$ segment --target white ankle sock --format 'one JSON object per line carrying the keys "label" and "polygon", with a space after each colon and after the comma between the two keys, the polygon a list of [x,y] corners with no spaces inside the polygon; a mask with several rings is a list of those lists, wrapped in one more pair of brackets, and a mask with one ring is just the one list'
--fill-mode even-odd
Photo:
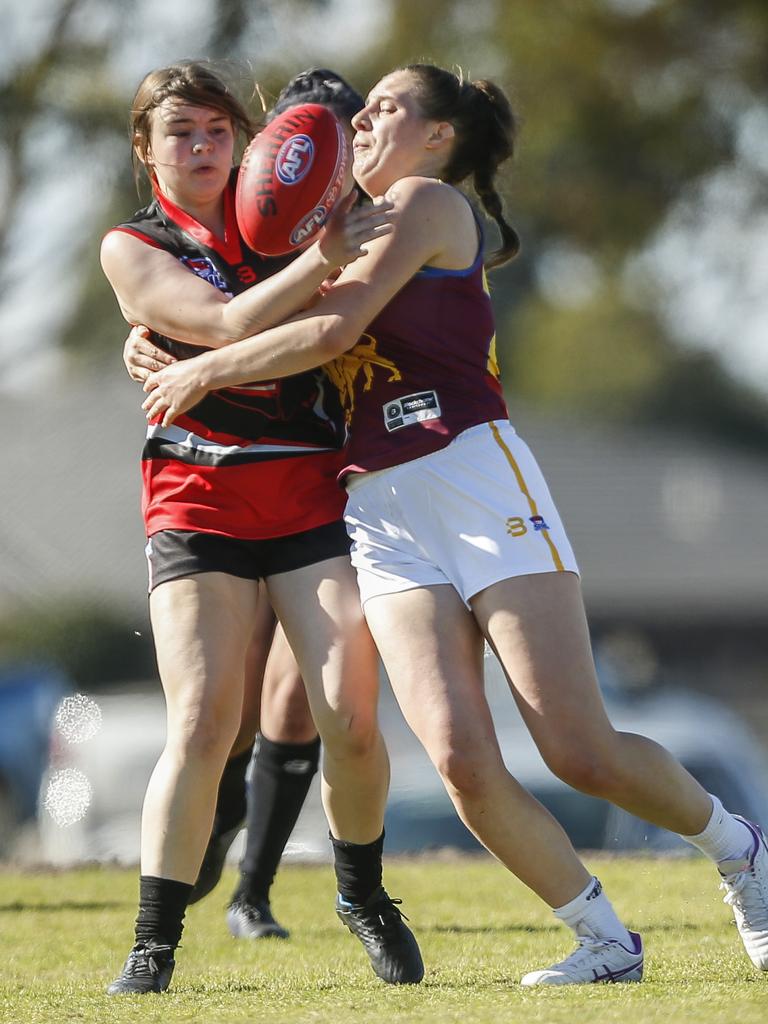
{"label": "white ankle sock", "polygon": [[704,830],[697,835],[681,837],[696,847],[709,858],[716,862],[741,859],[748,856],[752,849],[753,843],[752,834],[746,826],[727,811],[717,797],[710,794],[713,805],[711,817]]}
{"label": "white ankle sock", "polygon": [[578,937],[589,937],[601,939],[615,939],[631,948],[632,941],[627,929],[620,921],[607,897],[603,892],[600,881],[593,877],[585,889],[567,904],[554,910],[555,916],[571,927]]}

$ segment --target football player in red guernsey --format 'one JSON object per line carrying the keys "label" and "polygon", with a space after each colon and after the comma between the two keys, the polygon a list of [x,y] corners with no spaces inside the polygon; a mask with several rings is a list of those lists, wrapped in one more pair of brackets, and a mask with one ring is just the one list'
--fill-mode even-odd
{"label": "football player in red guernsey", "polygon": [[[220,781],[213,829],[189,903],[193,903],[207,895],[219,882],[227,853],[247,816],[247,835],[238,884],[227,911],[228,930],[237,938],[287,937],[287,932],[273,917],[269,893],[283,851],[295,824],[319,762],[320,745],[299,671],[280,626],[268,651],[268,637],[275,620],[265,599],[246,662],[244,701],[240,728]],[[270,114],[270,119],[298,104],[318,103],[330,109],[342,123],[351,147],[353,131],[349,121],[365,105],[362,96],[334,71],[314,67],[298,74],[283,88]],[[144,326],[132,329],[124,346],[124,359],[131,378],[142,383],[151,371],[176,361],[169,351],[152,341],[152,333]],[[257,731],[259,736],[253,757],[250,785],[246,786],[246,775]]]}
{"label": "football player in red guernsey", "polygon": [[[336,400],[322,374],[308,372],[290,378],[241,385],[208,395],[171,429],[151,419],[143,456],[144,510],[148,539],[151,620],[168,714],[168,739],[148,786],[143,810],[140,897],[134,947],[109,994],[156,992],[168,988],[185,912],[212,827],[219,778],[240,727],[246,657],[262,599],[261,580],[298,662],[324,749],[323,794],[332,834],[339,884],[383,924],[379,975],[389,982],[418,982],[423,971],[417,945],[381,886],[383,812],[388,786],[388,760],[375,715],[378,684],[376,653],[361,612],[335,480],[343,437]],[[346,201],[316,243],[281,269],[245,249],[234,219],[232,157],[237,132],[252,133],[246,112],[229,89],[207,65],[189,62],[152,72],[141,82],[131,110],[133,155],[152,181],[153,203],[104,237],[101,262],[127,320],[151,327],[155,340],[185,363],[285,318],[309,303],[329,273],[360,256],[362,244],[391,230],[386,207],[353,210]]]}
{"label": "football player in red guernsey", "polygon": [[433,65],[412,65],[387,74],[374,88],[355,120],[354,175],[368,194],[393,197],[398,215],[392,235],[372,242],[367,256],[347,268],[317,308],[235,346],[202,357],[194,377],[176,365],[149,376],[145,409],[169,423],[204,391],[275,372],[293,373],[330,361],[349,417],[350,443],[342,475],[348,490],[346,515],[365,613],[402,710],[441,774],[461,818],[498,860],[542,898],[574,932],[578,948],[560,963],[525,974],[523,985],[557,985],[640,980],[644,969],[641,937],[626,928],[554,819],[508,774],[483,690],[483,640],[488,639],[503,667],[522,715],[549,768],[574,787],[617,804],[641,818],[680,834],[717,863],[747,952],[755,965],[768,971],[768,850],[760,827],[728,813],[665,749],[643,737],[615,731],[606,714],[595,675],[577,568],[566,534],[538,466],[509,423],[498,382],[492,313],[484,279],[482,228],[466,197],[453,186],[471,176],[481,204],[499,226],[502,247],[484,261],[492,268],[517,252],[517,237],[507,222],[495,183],[496,171],[513,152],[515,118],[501,89],[487,81],[469,82]]}

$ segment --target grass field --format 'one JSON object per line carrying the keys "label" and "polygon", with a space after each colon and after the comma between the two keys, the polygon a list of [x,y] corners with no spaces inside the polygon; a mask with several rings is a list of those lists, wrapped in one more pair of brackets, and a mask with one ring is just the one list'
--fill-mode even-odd
{"label": "grass field", "polygon": [[136,887],[136,872],[106,868],[57,873],[0,872],[0,1020],[5,1024],[62,1024],[66,1022],[140,1022],[144,1024],[271,1022],[442,1022],[524,1024],[672,1022],[763,1024],[768,1018],[768,977],[755,970],[744,954],[727,908],[720,902],[714,869],[701,859],[587,859],[630,924],[643,932],[647,947],[646,980],[641,984],[542,990],[522,989],[516,982],[524,972],[560,959],[570,948],[570,939],[538,901],[487,857],[391,860],[386,873],[390,894],[400,896],[423,951],[427,972],[422,986],[403,988],[386,987],[373,976],[361,947],[337,921],[332,910],[334,889],[330,867],[286,866],[279,875],[272,902],[281,922],[293,931],[290,941],[235,942],[227,934],[222,912],[235,875],[227,876],[213,895],[190,911],[171,990],[162,996],[110,998],[103,994],[131,946]]}

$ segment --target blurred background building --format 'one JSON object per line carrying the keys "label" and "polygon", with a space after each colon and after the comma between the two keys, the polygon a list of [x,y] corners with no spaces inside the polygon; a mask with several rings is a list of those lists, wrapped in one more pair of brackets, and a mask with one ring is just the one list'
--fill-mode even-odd
{"label": "blurred background building", "polygon": [[[714,5],[703,0],[541,0],[537,4],[463,0],[163,0],[32,0],[0,7],[0,424],[4,440],[0,529],[0,699],[0,714],[8,724],[35,687],[18,679],[48,679],[35,699],[36,723],[47,738],[54,703],[66,687],[106,697],[157,691],[147,620],[138,464],[144,425],[138,388],[124,375],[120,352],[126,329],[97,263],[102,232],[141,205],[131,175],[126,113],[136,84],[149,69],[182,58],[211,58],[255,104],[255,80],[270,99],[297,70],[319,64],[334,67],[364,92],[383,72],[416,59],[461,66],[469,77],[492,77],[508,88],[522,121],[518,154],[504,184],[510,217],[524,239],[522,256],[492,277],[500,362],[513,421],[539,457],[569,530],[580,565],[602,681],[622,704],[622,721],[642,720],[640,694],[694,692],[700,701],[653,705],[661,721],[676,716],[712,735],[716,718],[735,713],[761,749],[768,749],[768,70],[768,7],[760,0]],[[0,754],[0,832],[32,816]],[[403,725],[387,716],[397,751]],[[732,731],[721,745],[750,743]],[[403,746],[403,772],[416,754]]]}

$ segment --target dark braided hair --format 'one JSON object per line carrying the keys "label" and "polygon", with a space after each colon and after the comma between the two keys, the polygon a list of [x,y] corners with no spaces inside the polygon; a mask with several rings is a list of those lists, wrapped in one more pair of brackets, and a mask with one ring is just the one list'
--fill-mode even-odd
{"label": "dark braided hair", "polygon": [[450,184],[459,184],[472,174],[474,188],[485,210],[497,223],[501,236],[501,247],[486,258],[485,265],[489,268],[499,266],[517,255],[521,246],[516,230],[505,220],[502,201],[495,184],[495,179],[501,164],[513,155],[517,123],[508,99],[498,86],[488,80],[468,81],[450,71],[428,64],[413,64],[400,69],[410,73],[416,80],[416,96],[422,113],[427,119],[448,122],[453,125],[456,139],[448,165],[441,172],[441,179]]}
{"label": "dark braided hair", "polygon": [[356,113],[364,107],[364,99],[342,76],[328,69],[322,68],[313,68],[303,71],[290,80],[280,93],[269,115],[270,120],[290,108],[305,103],[316,103],[327,107],[333,111],[342,122],[348,124]]}

